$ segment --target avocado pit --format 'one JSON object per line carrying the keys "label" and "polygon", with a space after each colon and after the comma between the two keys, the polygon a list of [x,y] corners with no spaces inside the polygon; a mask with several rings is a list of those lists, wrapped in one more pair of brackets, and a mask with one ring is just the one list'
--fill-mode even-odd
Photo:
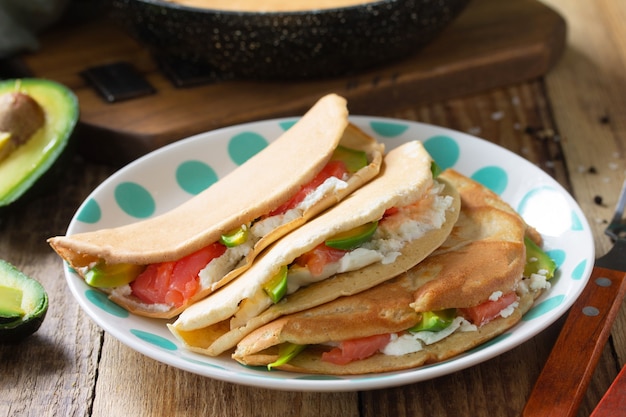
{"label": "avocado pit", "polygon": [[18,91],[0,94],[0,161],[7,157],[11,152],[21,145],[27,142],[45,123],[45,114],[43,108],[29,95]]}

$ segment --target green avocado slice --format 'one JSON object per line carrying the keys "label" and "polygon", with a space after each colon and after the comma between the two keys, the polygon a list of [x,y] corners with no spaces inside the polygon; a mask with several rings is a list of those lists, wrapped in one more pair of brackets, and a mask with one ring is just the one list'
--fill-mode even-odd
{"label": "green avocado slice", "polygon": [[344,232],[338,234],[326,240],[325,245],[334,249],[347,250],[355,249],[371,238],[377,229],[378,225],[378,221],[373,221]]}
{"label": "green avocado slice", "polygon": [[431,331],[433,332],[442,330],[448,327],[452,322],[456,316],[456,309],[452,308],[438,311],[421,312],[421,321],[409,330],[410,332]]}
{"label": "green avocado slice", "polygon": [[307,345],[300,345],[288,342],[284,342],[279,347],[279,355],[277,360],[267,365],[267,370],[272,370],[272,368],[277,367],[283,365],[287,363],[301,352]]}
{"label": "green avocado slice", "polygon": [[354,173],[368,165],[367,155],[366,152],[349,148],[339,145],[335,150],[331,159],[332,160],[339,160],[344,162],[348,171]]}
{"label": "green avocado slice", "polygon": [[443,171],[441,167],[433,160],[431,163],[431,173],[433,178],[437,178],[441,173]]}
{"label": "green avocado slice", "polygon": [[137,278],[137,277],[146,267],[142,265],[126,264],[116,264],[108,265],[103,262],[100,262],[85,273],[85,282],[91,286],[101,288],[112,288],[122,286],[128,284]]}
{"label": "green avocado slice", "polygon": [[22,197],[36,183],[48,172],[67,147],[69,140],[78,120],[79,108],[76,96],[66,87],[58,83],[48,80],[32,78],[25,78],[0,81],[0,95],[19,93],[25,94],[36,101],[43,110],[45,120],[43,125],[39,128],[26,140],[0,160],[0,208],[12,204]]}
{"label": "green avocado slice", "polygon": [[525,236],[524,241],[526,249],[526,262],[524,270],[524,276],[529,277],[533,274],[540,274],[545,276],[548,281],[553,277],[557,267],[556,262],[539,246],[529,238]]}
{"label": "green avocado slice", "polygon": [[227,247],[235,247],[244,243],[248,240],[249,230],[245,224],[239,227],[232,230],[225,234],[221,235],[220,242]]}
{"label": "green avocado slice", "polygon": [[271,299],[274,304],[278,303],[286,294],[288,289],[288,268],[286,265],[282,265],[279,270],[263,287],[264,291]]}
{"label": "green avocado slice", "polygon": [[0,342],[12,342],[20,340],[30,335],[39,329],[45,317],[48,307],[48,296],[42,285],[37,281],[27,276],[5,260],[0,260]]}

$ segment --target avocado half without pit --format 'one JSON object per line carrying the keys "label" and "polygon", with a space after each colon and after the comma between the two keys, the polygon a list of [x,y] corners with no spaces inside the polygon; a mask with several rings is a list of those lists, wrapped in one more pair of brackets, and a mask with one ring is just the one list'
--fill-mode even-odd
{"label": "avocado half without pit", "polygon": [[4,260],[0,260],[0,342],[15,342],[23,339],[37,331],[40,327],[45,317],[48,307],[48,296],[42,285],[37,281],[29,277]]}
{"label": "avocado half without pit", "polygon": [[78,120],[79,109],[77,99],[73,92],[61,84],[48,80],[31,78],[0,81],[0,208],[7,206],[19,200],[38,183],[45,175],[54,171],[52,168],[66,149]]}

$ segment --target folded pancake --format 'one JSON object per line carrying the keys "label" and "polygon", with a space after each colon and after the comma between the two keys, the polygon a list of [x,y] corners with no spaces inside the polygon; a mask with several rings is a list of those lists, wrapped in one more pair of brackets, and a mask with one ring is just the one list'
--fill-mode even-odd
{"label": "folded pancake", "polygon": [[248,268],[257,254],[274,241],[334,204],[377,175],[381,165],[384,146],[349,122],[345,98],[332,94],[323,97],[290,128],[256,155],[199,194],[167,213],[129,225],[48,239],[52,248],[91,285],[101,288],[115,302],[136,314],[153,317],[170,318],[225,284]]}
{"label": "folded pancake", "polygon": [[[207,298],[185,310],[169,328],[188,349],[214,357],[234,347],[244,335],[281,315],[322,304],[343,295],[354,294],[372,287],[409,269],[427,256],[445,240],[458,216],[460,203],[458,193],[448,182],[433,178],[431,158],[420,142],[414,141],[393,149],[386,155],[379,175],[338,204],[270,246],[245,273]],[[349,248],[334,250],[337,240],[349,241],[355,231],[360,231],[364,227],[371,232]],[[279,300],[273,299],[271,282],[282,274],[286,296]]]}
{"label": "folded pancake", "polygon": [[[461,196],[461,213],[454,228],[446,241],[426,259],[405,273],[359,294],[343,297],[323,305],[279,318],[255,330],[240,341],[233,355],[236,360],[247,365],[266,365],[287,371],[341,375],[386,372],[411,368],[444,360],[468,350],[502,333],[516,324],[541,292],[548,286],[555,264],[541,265],[535,255],[527,257],[526,245],[541,244],[541,236],[495,194],[479,184],[450,169],[439,175],[454,185]],[[289,360],[285,359],[290,351],[297,355]]]}

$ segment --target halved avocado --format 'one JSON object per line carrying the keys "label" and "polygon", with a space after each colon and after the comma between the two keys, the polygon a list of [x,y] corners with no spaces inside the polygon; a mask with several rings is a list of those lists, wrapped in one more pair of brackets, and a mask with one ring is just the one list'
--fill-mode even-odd
{"label": "halved avocado", "polygon": [[32,78],[25,78],[0,81],[0,96],[18,92],[26,95],[33,99],[43,110],[45,120],[42,126],[29,138],[13,150],[0,161],[0,208],[11,204],[21,198],[45,174],[50,171],[52,166],[66,149],[78,120],[79,110],[78,101],[73,92],[63,85],[49,80]]}
{"label": "halved avocado", "polygon": [[48,296],[42,285],[37,281],[27,276],[5,260],[0,260],[0,342],[13,342],[18,341],[30,335],[39,329],[45,317],[48,307]]}

